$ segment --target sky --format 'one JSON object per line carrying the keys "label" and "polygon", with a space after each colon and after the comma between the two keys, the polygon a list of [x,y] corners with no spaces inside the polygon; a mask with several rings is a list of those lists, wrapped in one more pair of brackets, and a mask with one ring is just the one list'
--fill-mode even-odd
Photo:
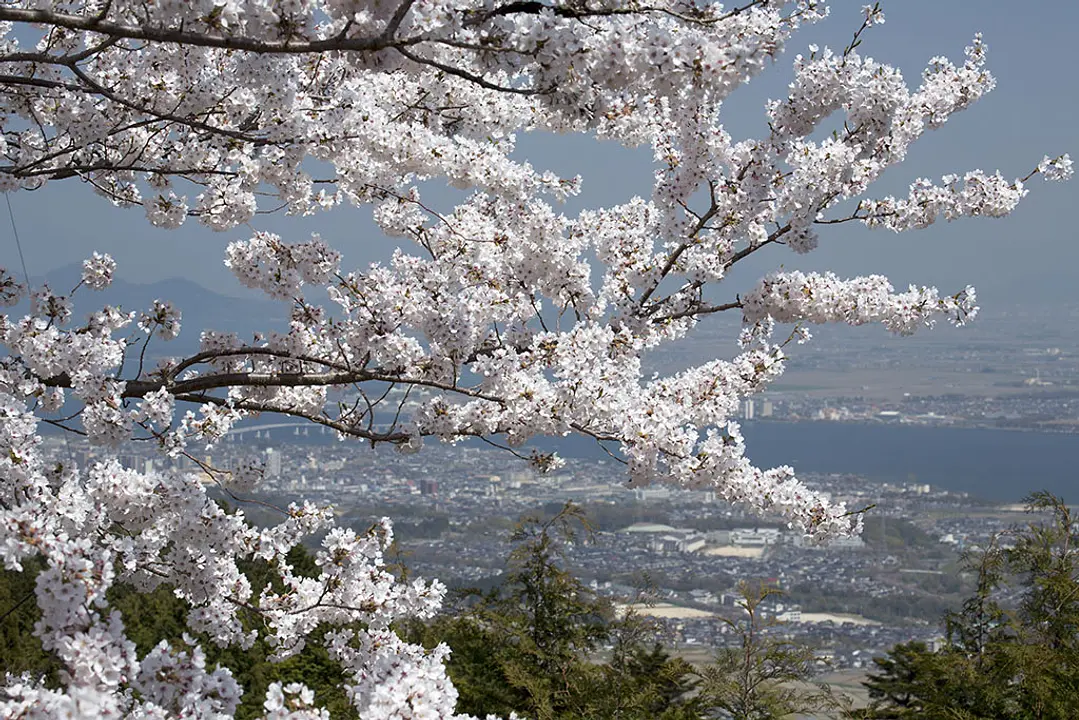
{"label": "sky", "polygon": [[[988,64],[998,87],[978,103],[914,144],[904,165],[889,170],[873,188],[873,195],[902,194],[912,180],[975,169],[1000,170],[1007,177],[1022,177],[1044,157],[1068,152],[1079,162],[1079,63],[1076,58],[1079,4],[1070,0],[885,0],[886,24],[869,30],[859,52],[898,67],[910,85],[916,86],[927,60],[941,54],[961,64],[965,45],[980,31],[988,47]],[[1012,216],[1002,220],[967,219],[901,235],[851,224],[824,229],[818,251],[800,257],[781,247],[759,256],[728,279],[732,296],[781,263],[788,269],[833,270],[843,276],[882,272],[899,288],[911,283],[935,285],[948,293],[973,283],[986,311],[1024,305],[1079,304],[1079,247],[1073,211],[1079,202],[1079,183],[1046,183],[1037,178],[1030,183],[1031,192]],[[370,219],[370,209],[343,207],[314,217],[260,216],[248,226],[217,234],[193,222],[171,232],[151,227],[140,210],[115,208],[76,180],[63,180],[36,192],[18,192],[10,197],[30,276],[38,277],[87,257],[93,251],[110,252],[119,263],[119,277],[145,283],[178,276],[229,295],[246,293],[221,263],[226,243],[248,237],[252,229],[276,231],[291,240],[304,240],[314,231],[343,252],[345,270],[388,258],[397,242],[382,237]],[[569,214],[585,206],[614,204],[651,191],[651,152],[576,136],[521,136],[517,153],[539,167],[584,178],[584,193],[564,207]],[[781,97],[791,79],[793,57],[813,43],[842,50],[861,21],[862,0],[830,2],[831,18],[795,34],[774,66],[732,95],[724,107],[722,122],[736,140],[766,133],[764,105],[769,98]],[[17,250],[8,224],[0,220],[0,265],[18,269]],[[436,192],[424,198],[444,207],[449,198]]]}

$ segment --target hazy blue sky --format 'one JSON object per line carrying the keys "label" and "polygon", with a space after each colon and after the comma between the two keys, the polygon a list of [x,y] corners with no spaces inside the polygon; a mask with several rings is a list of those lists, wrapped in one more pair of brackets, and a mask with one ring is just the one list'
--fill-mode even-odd
{"label": "hazy blue sky", "polygon": [[[1070,0],[1030,0],[1020,3],[997,0],[892,0],[883,3],[888,22],[868,32],[861,53],[898,66],[910,84],[916,86],[927,59],[942,54],[960,63],[973,33],[982,32],[989,49],[989,66],[999,82],[994,92],[915,145],[904,165],[888,172],[874,192],[905,194],[910,180],[975,169],[1000,170],[1008,177],[1023,176],[1046,155],[1068,152],[1079,162],[1079,65],[1076,55],[1079,4]],[[984,308],[998,310],[1015,302],[1079,301],[1079,250],[1074,216],[1079,202],[1079,182],[1049,185],[1037,179],[1019,210],[1006,220],[967,220],[902,235],[850,226],[825,230],[819,250],[802,258],[780,247],[730,279],[732,296],[770,266],[831,268],[844,275],[882,271],[899,286],[911,282],[935,284],[947,290],[975,284]],[[177,232],[152,229],[139,210],[117,210],[75,180],[56,182],[35,193],[18,193],[11,197],[31,275],[37,276],[82,259],[93,250],[108,251],[120,262],[120,277],[144,282],[180,276],[230,294],[243,292],[220,262],[225,243],[249,235],[247,228],[216,234],[192,222]],[[586,183],[584,197],[566,207],[571,211],[583,204],[616,203],[650,191],[650,151],[626,149],[577,137],[526,137],[518,148],[538,165],[569,175],[581,173]],[[725,108],[725,125],[736,139],[764,133],[764,101],[782,95],[791,75],[792,57],[812,43],[842,48],[859,22],[862,0],[831,2],[832,18],[797,35],[774,67],[732,96]],[[387,257],[393,245],[379,236],[366,210],[343,208],[314,218],[260,217],[252,225],[300,239],[315,230],[344,253],[347,268]],[[5,219],[0,224],[0,264],[17,268],[16,249]]]}

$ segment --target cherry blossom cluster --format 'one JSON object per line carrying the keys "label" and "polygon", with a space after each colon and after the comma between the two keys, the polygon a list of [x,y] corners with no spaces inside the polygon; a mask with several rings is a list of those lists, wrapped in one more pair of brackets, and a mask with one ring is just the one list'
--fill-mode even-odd
{"label": "cherry blossom cluster", "polygon": [[[243,694],[228,668],[209,667],[195,634],[219,645],[249,647],[258,637],[241,619],[251,612],[280,660],[317,641],[345,671],[348,695],[364,718],[453,718],[456,693],[443,668],[448,649],[412,646],[393,633],[394,620],[435,614],[446,590],[437,580],[403,582],[382,558],[393,534],[388,521],[363,532],[335,526],[332,509],[301,502],[281,510],[278,524],[257,529],[241,509],[266,471],[255,458],[222,469],[198,458],[246,418],[268,412],[306,419],[352,438],[418,452],[426,442],[482,437],[546,471],[560,467],[560,458],[528,447],[535,436],[584,435],[625,463],[628,483],[667,482],[780,516],[816,542],[860,531],[861,514],[808,489],[789,467],[757,469],[746,456],[736,409],[783,373],[792,339],[805,342],[809,323],[877,323],[903,335],[943,318],[962,325],[977,313],[973,287],[946,294],[925,286],[898,292],[887,279],[780,270],[737,292],[722,285],[737,262],[785,246],[799,255],[816,250],[831,224],[854,222],[899,233],[962,217],[1004,217],[1024,198],[1033,175],[1064,181],[1074,173],[1069,156],[1046,157],[1021,178],[976,170],[913,182],[906,197],[872,196],[873,181],[906,158],[910,145],[995,87],[978,35],[959,63],[932,57],[915,87],[895,68],[858,54],[865,33],[885,20],[879,4],[866,7],[849,46],[797,55],[788,94],[766,104],[764,136],[735,139],[722,124],[725,98],[778,57],[795,30],[828,14],[817,0],[756,0],[739,7],[687,0],[577,2],[262,0],[53,0],[0,6],[0,191],[14,191],[77,176],[118,206],[140,206],[154,225],[176,227],[192,217],[219,231],[257,223],[257,213],[282,209],[301,216],[349,203],[371,213],[380,229],[403,243],[388,261],[347,272],[329,239],[292,240],[257,230],[228,244],[224,261],[240,283],[288,305],[288,327],[243,337],[201,327],[199,352],[146,364],[147,343],[174,339],[181,331],[182,311],[163,298],[146,307],[75,312],[87,292],[107,289],[118,269],[112,257],[93,253],[76,288],[26,287],[9,271],[0,274],[0,345],[0,559],[12,570],[39,555],[37,638],[65,667],[58,689],[31,677],[7,678],[0,705],[3,717],[231,717]],[[518,132],[581,133],[652,148],[655,166],[652,194],[570,215],[557,205],[586,180],[561,177],[514,154]],[[147,590],[166,584],[188,605],[189,636],[139,656],[106,598],[117,583]],[[108,448],[138,439],[199,464],[198,472],[139,473],[108,459],[85,467],[45,462],[39,447],[41,422],[79,433]],[[646,375],[641,357],[724,312],[741,314],[743,327],[728,356],[668,375]],[[262,704],[268,719],[326,718],[308,687],[274,684]],[[289,548],[319,536],[317,577],[301,577],[286,562]],[[453,207],[432,207],[419,190],[431,178],[471,192]],[[252,557],[269,563],[280,582],[254,589],[236,563]],[[240,508],[226,513],[208,487]],[[789,340],[776,336],[776,324],[794,325]]]}
{"label": "cherry blossom cluster", "polygon": [[887,278],[878,275],[842,280],[831,273],[820,274],[796,272],[774,272],[743,297],[743,313],[748,322],[768,320],[785,323],[814,323],[843,322],[852,325],[880,322],[897,334],[911,334],[921,325],[932,326],[937,315],[945,316],[958,326],[973,319],[977,312],[974,287],[968,287],[953,296],[941,297],[935,288],[911,286],[907,292],[896,293]]}
{"label": "cherry blossom cluster", "polygon": [[[7,568],[18,570],[26,557],[40,554],[48,565],[37,577],[36,599],[42,614],[34,630],[45,649],[56,654],[64,668],[64,690],[49,689],[32,677],[9,678],[0,705],[4,717],[231,717],[243,692],[226,667],[208,668],[202,648],[189,636],[174,645],[163,641],[141,659],[125,635],[120,614],[108,608],[104,593],[116,583],[130,583],[145,591],[166,582],[189,604],[188,625],[220,644],[249,645],[255,637],[239,623],[240,609],[260,615],[281,658],[301,650],[314,626],[327,622],[341,627],[327,647],[352,677],[348,690],[366,718],[450,717],[457,697],[441,663],[448,651],[443,645],[431,651],[401,642],[388,626],[400,617],[429,617],[438,607],[445,589],[436,582],[401,583],[386,569],[382,553],[392,539],[388,522],[360,536],[349,530],[331,529],[317,558],[322,572],[315,578],[295,576],[284,556],[300,539],[333,526],[331,510],[310,505],[289,507],[285,522],[261,530],[249,524],[240,512],[228,514],[210,499],[197,477],[180,474],[142,474],[121,468],[115,461],[95,464],[85,474],[75,468],[45,469],[35,448],[34,417],[9,397],[4,426],[5,490],[11,499],[0,512],[4,538],[0,553]],[[327,717],[312,704],[306,687],[271,687],[265,703],[268,718]],[[258,557],[279,568],[285,590],[256,593],[236,566],[236,559]]]}
{"label": "cherry blossom cluster", "polygon": [[288,300],[296,296],[304,283],[324,284],[337,271],[340,255],[316,236],[308,243],[292,244],[283,243],[280,237],[270,233],[258,233],[248,241],[232,243],[228,246],[225,263],[245,286],[262,290],[274,298]]}
{"label": "cherry blossom cluster", "polygon": [[[5,80],[2,188],[37,187],[51,179],[80,176],[117,205],[142,205],[152,224],[173,228],[192,215],[213,228],[224,229],[250,220],[258,209],[258,195],[268,186],[292,212],[308,213],[346,201],[365,204],[374,193],[401,187],[414,178],[443,175],[454,184],[522,198],[541,190],[560,197],[576,184],[511,158],[513,131],[540,127],[560,131],[635,124],[634,107],[652,97],[680,97],[689,88],[723,97],[766,65],[794,29],[824,15],[816,0],[792,3],[754,2],[744,9],[666,0],[644,9],[622,1],[597,5],[469,2],[425,0],[362,4],[325,0],[281,4],[257,1],[173,2],[84,0],[52,3],[14,2],[0,9],[0,62]],[[312,176],[303,162],[311,157],[332,167],[328,178]]]}

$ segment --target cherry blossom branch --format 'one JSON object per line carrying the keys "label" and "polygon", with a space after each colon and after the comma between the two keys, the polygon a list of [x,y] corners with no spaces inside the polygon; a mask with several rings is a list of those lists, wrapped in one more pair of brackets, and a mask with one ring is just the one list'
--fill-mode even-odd
{"label": "cherry blossom branch", "polygon": [[716,305],[702,304],[685,310],[664,315],[658,316],[652,318],[652,323],[660,323],[668,321],[676,320],[687,317],[695,317],[723,312],[734,309],[739,309],[743,307],[742,302],[739,300],[727,303]]}
{"label": "cherry blossom branch", "polygon": [[485,89],[511,94],[528,95],[540,95],[550,93],[552,89],[521,88],[502,85],[492,82],[480,76],[457,67],[429,58],[425,58],[403,47],[393,46],[395,50],[404,57],[418,64],[429,66],[449,75],[460,78]]}
{"label": "cherry blossom branch", "polygon": [[478,16],[472,23],[486,22],[494,17],[522,14],[533,15],[548,12],[558,17],[573,19],[583,19],[654,13],[665,15],[690,24],[708,25],[723,22],[759,5],[765,4],[769,0],[753,0],[745,5],[734,8],[718,16],[710,18],[703,15],[697,17],[658,6],[637,5],[629,8],[591,8],[548,4],[534,0],[518,0],[497,7]]}
{"label": "cherry blossom branch", "polygon": [[297,40],[290,38],[275,40],[220,35],[174,28],[134,25],[107,20],[97,16],[91,17],[40,9],[0,7],[0,21],[44,25],[72,30],[93,32],[119,39],[137,40],[174,45],[236,50],[262,54],[307,54],[346,51],[359,52],[373,52],[401,44],[421,42],[420,38],[408,40],[386,39],[381,36],[368,38],[334,37],[318,40]]}

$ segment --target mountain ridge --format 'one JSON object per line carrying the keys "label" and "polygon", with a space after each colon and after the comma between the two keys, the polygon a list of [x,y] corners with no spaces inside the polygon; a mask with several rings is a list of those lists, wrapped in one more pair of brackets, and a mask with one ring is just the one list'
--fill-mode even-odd
{"label": "mountain ridge", "polygon": [[[146,283],[136,283],[117,276],[108,288],[101,291],[94,291],[84,287],[78,290],[74,301],[76,316],[83,316],[107,304],[119,307],[126,311],[144,311],[149,309],[155,300],[170,301],[181,313],[181,333],[175,340],[157,345],[158,352],[167,350],[169,354],[197,349],[201,332],[207,330],[237,333],[242,339],[255,331],[281,330],[287,326],[288,312],[285,304],[258,297],[253,290],[249,298],[225,295],[189,279],[177,277]],[[43,281],[56,292],[68,293],[77,285],[81,277],[81,265],[71,264],[47,273],[45,277],[31,279],[36,286]]]}

